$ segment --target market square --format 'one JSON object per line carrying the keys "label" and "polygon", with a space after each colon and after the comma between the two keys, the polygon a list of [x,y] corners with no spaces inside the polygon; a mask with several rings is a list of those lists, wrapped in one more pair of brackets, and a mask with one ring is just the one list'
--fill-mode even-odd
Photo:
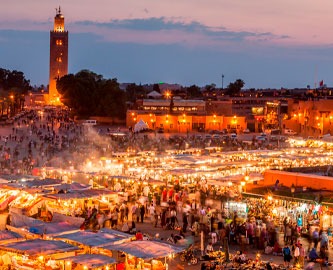
{"label": "market square", "polygon": [[[304,247],[304,256],[307,256],[313,245],[317,245],[318,257],[322,249],[322,240],[314,244],[306,238],[320,228],[329,248],[331,229],[330,202],[326,200],[330,189],[318,191],[314,187],[320,187],[312,180],[300,180],[307,177],[330,181],[329,177],[303,173],[282,171],[286,168],[296,168],[305,172],[314,167],[330,166],[331,159],[328,142],[324,148],[320,142],[303,145],[305,140],[290,138],[283,147],[268,151],[263,149],[234,151],[221,151],[219,147],[209,147],[195,148],[179,149],[178,145],[165,135],[149,134],[149,140],[146,133],[129,133],[118,129],[113,132],[124,132],[126,136],[109,135],[107,126],[86,126],[73,122],[68,116],[66,110],[58,108],[46,109],[40,108],[26,113],[9,125],[2,128],[1,148],[3,153],[1,161],[2,179],[1,190],[2,228],[19,235],[8,239],[0,247],[4,257],[8,253],[17,256],[15,264],[43,269],[62,267],[71,264],[79,266],[81,261],[72,256],[80,254],[90,256],[82,260],[82,270],[98,257],[106,264],[99,269],[118,269],[134,267],[149,267],[153,269],[165,269],[162,267],[183,267],[190,269],[198,269],[209,262],[218,270],[235,264],[237,253],[241,252],[259,267],[272,260],[272,264],[283,265],[282,249],[285,242],[291,247],[300,242]],[[181,262],[179,256],[190,246],[196,250],[196,260]],[[34,241],[50,241],[42,245],[60,245],[49,253],[34,247]],[[138,255],[144,249],[133,241],[140,230],[143,236],[142,244],[146,247],[154,244],[158,246]],[[209,243],[218,255],[214,257],[206,257]],[[179,137],[191,143],[197,139],[194,134]],[[22,252],[20,246],[23,238],[31,252]],[[304,267],[293,261],[290,266]],[[119,254],[126,254],[124,261]],[[304,266],[309,263],[305,259]]]}

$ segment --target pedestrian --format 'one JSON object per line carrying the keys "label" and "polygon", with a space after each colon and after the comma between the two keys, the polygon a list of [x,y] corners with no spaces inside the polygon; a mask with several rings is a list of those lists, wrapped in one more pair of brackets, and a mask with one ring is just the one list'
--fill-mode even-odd
{"label": "pedestrian", "polygon": [[154,215],[154,227],[157,227],[158,223],[159,215],[157,211],[158,210],[155,210]]}
{"label": "pedestrian", "polygon": [[302,269],[304,267],[305,251],[305,250],[302,244],[300,244],[299,247],[299,263]]}
{"label": "pedestrian", "polygon": [[188,218],[187,213],[184,212],[183,215],[183,232],[186,233],[188,224]]}
{"label": "pedestrian", "polygon": [[312,240],[314,244],[314,248],[317,249],[319,240],[319,229],[317,228],[316,227],[312,234]]}
{"label": "pedestrian", "polygon": [[135,220],[137,216],[136,213],[137,208],[137,204],[135,204],[137,203],[133,204],[131,208],[132,220],[133,222]]}
{"label": "pedestrian", "polygon": [[148,208],[150,217],[152,223],[154,223],[154,219],[156,218],[154,218],[155,210],[156,210],[152,202],[151,204]]}
{"label": "pedestrian", "polygon": [[163,229],[166,224],[166,211],[167,213],[166,209],[164,209],[162,210],[161,219],[161,226]]}
{"label": "pedestrian", "polygon": [[140,218],[140,216],[141,210],[139,206],[136,206],[135,213],[137,224],[139,222]]}
{"label": "pedestrian", "polygon": [[140,207],[140,211],[141,223],[143,223],[144,219],[145,209],[144,205],[141,204]]}
{"label": "pedestrian", "polygon": [[294,265],[295,265],[300,262],[299,261],[300,252],[299,247],[295,242],[294,247],[294,254],[293,252],[294,260]]}
{"label": "pedestrian", "polygon": [[211,237],[212,243],[213,245],[217,243],[217,234],[214,229],[213,229],[211,233]]}
{"label": "pedestrian", "polygon": [[290,263],[292,255],[291,257],[291,251],[288,245],[286,243],[285,246],[282,250],[284,263],[284,266],[289,268]]}

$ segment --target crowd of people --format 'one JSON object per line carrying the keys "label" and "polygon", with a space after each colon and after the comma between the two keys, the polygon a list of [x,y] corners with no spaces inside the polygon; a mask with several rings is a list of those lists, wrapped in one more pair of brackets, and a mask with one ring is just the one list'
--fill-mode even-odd
{"label": "crowd of people", "polygon": [[[86,209],[83,214],[85,221],[81,228],[95,228],[99,229],[106,226],[126,232],[137,234],[138,224],[150,222],[152,228],[158,228],[170,232],[170,237],[174,243],[191,235],[196,243],[201,241],[200,233],[204,232],[205,250],[203,251],[206,255],[218,248],[228,245],[238,245],[243,255],[249,249],[255,249],[275,255],[282,255],[287,267],[290,263],[304,265],[306,260],[324,263],[328,263],[328,237],[326,233],[316,228],[308,235],[308,248],[301,241],[300,227],[295,220],[290,219],[282,224],[276,223],[269,213],[267,205],[262,205],[262,201],[252,201],[248,206],[248,217],[241,217],[235,212],[225,212],[206,204],[206,200],[216,198],[212,187],[204,183],[198,185],[191,191],[185,186],[177,184],[172,187],[167,186],[159,189],[157,196],[142,196],[142,190],[136,190],[130,200],[119,203],[111,203],[109,209],[105,211],[96,208]],[[44,111],[36,110],[27,111],[14,121],[11,127],[7,127],[8,134],[1,136],[0,149],[0,171],[12,174],[31,174],[34,168],[44,166],[56,167],[71,166],[76,167],[90,155],[89,147],[95,151],[105,154],[105,143],[98,143],[95,136],[89,136],[89,132],[83,126],[72,121],[67,110],[57,109]],[[107,143],[113,151],[124,151],[130,147],[139,150],[149,150],[153,149],[164,150],[171,148],[184,148],[189,141],[194,147],[204,147],[208,144],[217,146],[221,143],[231,149],[243,148],[247,146],[238,141],[227,140],[227,142],[208,140],[192,135],[167,137],[157,137],[153,140],[143,134],[134,134],[124,137],[107,138]],[[100,137],[108,136],[103,130],[99,130]]]}

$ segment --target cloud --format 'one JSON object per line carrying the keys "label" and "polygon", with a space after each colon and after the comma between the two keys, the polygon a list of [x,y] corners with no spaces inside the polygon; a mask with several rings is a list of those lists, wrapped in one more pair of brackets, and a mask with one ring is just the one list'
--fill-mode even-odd
{"label": "cloud", "polygon": [[[249,46],[254,44],[261,45],[272,43],[281,43],[292,38],[287,35],[279,35],[269,32],[234,31],[223,26],[217,27],[213,27],[205,25],[196,21],[186,22],[180,17],[169,18],[163,17],[159,18],[135,19],[112,20],[108,22],[101,22],[85,20],[86,21],[75,21],[66,23],[66,28],[71,33],[93,33],[99,36],[101,41],[118,42],[131,42],[141,44],[179,44],[190,47],[211,46],[215,47],[224,46],[232,44],[231,48]],[[49,31],[52,27],[52,21],[43,22],[23,20],[17,21],[7,21],[0,24],[0,29],[44,31]]]}
{"label": "cloud", "polygon": [[182,18],[162,18],[135,19],[115,20],[108,22],[81,21],[72,23],[69,27],[79,32],[85,32],[96,33],[105,40],[116,42],[130,42],[142,44],[162,44],[160,43],[173,44],[177,43],[179,44],[192,46],[217,46],[226,45],[229,43],[245,43],[250,42],[250,44],[256,43],[282,41],[291,38],[287,35],[277,35],[267,32],[233,31],[222,27],[210,27],[195,21],[187,23],[180,20]]}

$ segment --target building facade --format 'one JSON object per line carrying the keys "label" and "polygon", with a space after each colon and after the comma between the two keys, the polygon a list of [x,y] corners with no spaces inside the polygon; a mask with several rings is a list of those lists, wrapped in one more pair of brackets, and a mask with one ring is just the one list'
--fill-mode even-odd
{"label": "building facade", "polygon": [[57,90],[56,85],[57,80],[63,76],[68,74],[68,31],[65,31],[65,19],[61,12],[60,6],[56,11],[56,15],[54,19],[54,26],[53,31],[50,31],[50,53],[49,76],[49,92],[46,103],[50,105],[60,105],[62,104],[60,100],[61,98]]}
{"label": "building facade", "polygon": [[201,132],[213,130],[226,130],[239,133],[246,128],[246,117],[231,115],[222,115],[217,113],[207,112],[206,103],[204,100],[163,99],[150,99],[148,100],[142,100],[138,102],[137,109],[127,111],[126,121],[127,127],[134,127],[140,120],[145,121],[151,130],[162,130],[165,132],[181,133],[192,132]]}
{"label": "building facade", "polygon": [[290,112],[287,119],[283,119],[282,128],[288,128],[293,130],[300,135],[307,137],[312,136],[317,138],[327,134],[333,134],[333,99],[316,99],[303,101],[294,100],[293,104],[290,107]]}

